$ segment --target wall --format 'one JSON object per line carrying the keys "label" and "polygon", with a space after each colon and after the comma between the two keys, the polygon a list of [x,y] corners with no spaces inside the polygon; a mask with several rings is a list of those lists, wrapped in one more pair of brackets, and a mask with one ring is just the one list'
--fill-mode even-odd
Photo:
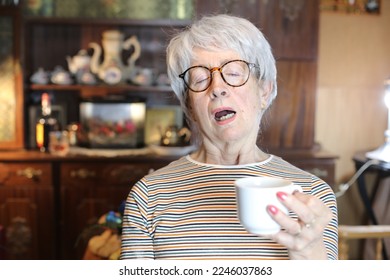
{"label": "wall", "polygon": [[[355,171],[352,156],[358,151],[372,150],[383,144],[384,138],[383,133],[387,126],[387,110],[383,102],[383,82],[390,74],[390,0],[382,0],[381,15],[361,15],[339,14],[327,12],[320,12],[318,71],[317,90],[316,133],[315,137],[324,149],[336,154],[339,158],[336,165],[336,183],[347,182]],[[355,184],[346,194],[338,199],[340,223],[349,224],[358,224],[364,222],[365,217]],[[336,191],[337,186],[333,186]]]}

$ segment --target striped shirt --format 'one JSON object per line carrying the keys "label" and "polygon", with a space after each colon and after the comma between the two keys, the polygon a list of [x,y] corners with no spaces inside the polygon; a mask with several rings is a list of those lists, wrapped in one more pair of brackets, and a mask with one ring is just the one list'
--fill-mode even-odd
{"label": "striped shirt", "polygon": [[[236,179],[248,176],[266,176],[284,178],[302,187],[304,192],[315,196],[322,200],[331,210],[334,216],[324,232],[323,237],[329,259],[337,259],[337,243],[338,239],[337,228],[337,205],[333,191],[324,181],[288,163],[279,157],[271,156],[263,162],[251,164],[229,166],[205,164],[193,160],[189,156],[185,156],[143,178],[134,185],[127,197],[123,221],[121,259],[141,258],[146,259],[193,259],[212,260],[233,259],[237,260],[250,259],[288,259],[288,252],[285,247],[267,238],[254,235],[247,232],[239,222],[237,215],[234,183]],[[290,212],[291,217],[297,217]]]}

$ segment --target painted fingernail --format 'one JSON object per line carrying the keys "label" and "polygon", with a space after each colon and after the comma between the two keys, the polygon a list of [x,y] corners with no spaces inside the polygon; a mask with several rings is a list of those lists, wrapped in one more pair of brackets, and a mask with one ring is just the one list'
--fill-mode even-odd
{"label": "painted fingernail", "polygon": [[272,205],[268,205],[267,208],[267,209],[271,214],[276,215],[278,212],[278,208]]}
{"label": "painted fingernail", "polygon": [[287,199],[287,194],[284,192],[277,192],[277,196],[281,201],[285,201],[286,197]]}

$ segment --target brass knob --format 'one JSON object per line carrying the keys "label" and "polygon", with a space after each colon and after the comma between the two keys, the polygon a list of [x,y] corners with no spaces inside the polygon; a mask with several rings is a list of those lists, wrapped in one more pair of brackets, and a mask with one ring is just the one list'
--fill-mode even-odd
{"label": "brass knob", "polygon": [[72,178],[78,178],[83,179],[92,178],[96,177],[96,173],[95,171],[91,171],[87,169],[83,168],[76,170],[72,170],[70,174]]}
{"label": "brass knob", "polygon": [[35,169],[31,167],[27,167],[27,168],[20,170],[17,171],[17,175],[19,176],[23,176],[29,179],[35,179],[40,176],[42,175],[42,170],[38,169]]}

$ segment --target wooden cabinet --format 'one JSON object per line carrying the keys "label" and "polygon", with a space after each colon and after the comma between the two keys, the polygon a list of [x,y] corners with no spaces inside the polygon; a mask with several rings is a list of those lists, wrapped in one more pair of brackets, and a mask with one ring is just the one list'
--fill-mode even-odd
{"label": "wooden cabinet", "polygon": [[[108,158],[79,156],[57,157],[47,154],[29,151],[18,152],[0,152],[0,224],[5,234],[5,250],[0,252],[0,256],[5,256],[6,259],[81,259],[87,240],[83,239],[88,230],[93,228],[100,217],[110,211],[117,211],[122,202],[126,199],[129,192],[134,183],[151,171],[160,168],[175,159],[171,157],[122,157]],[[93,234],[97,231],[88,231]]]}
{"label": "wooden cabinet", "polygon": [[301,152],[291,153],[286,154],[285,159],[293,164],[298,167],[312,174],[317,176],[322,179],[331,186],[335,186],[335,156],[329,153],[323,151],[319,151],[313,154],[302,154]]}
{"label": "wooden cabinet", "polygon": [[[227,12],[247,18],[257,25],[263,32],[270,43],[277,61],[278,77],[278,95],[264,119],[262,134],[258,143],[263,148],[282,156],[287,153],[299,151],[306,154],[315,152],[315,123],[319,13],[319,0],[301,0],[292,2],[284,0],[266,1],[259,0],[243,1],[216,1],[196,0],[194,4],[194,17],[221,12]],[[147,106],[178,104],[172,95],[169,87],[141,87],[128,84],[109,86],[102,84],[95,86],[71,85],[67,86],[53,85],[31,85],[27,79],[40,67],[52,71],[58,64],[67,70],[66,56],[73,56],[81,49],[89,49],[89,42],[101,42],[102,31],[109,29],[118,29],[127,37],[134,35],[138,37],[142,50],[137,65],[143,67],[151,67],[158,73],[165,73],[165,49],[173,30],[183,28],[191,22],[189,20],[157,19],[151,20],[129,19],[93,19],[42,17],[26,17],[24,22],[25,36],[24,44],[26,49],[25,62],[26,100],[27,106],[36,104],[42,91],[50,91],[55,97],[55,103],[62,104],[68,110],[66,123],[78,121],[77,103],[80,97],[101,96],[112,94],[124,94],[132,96],[141,96],[147,98]],[[30,134],[27,127],[26,134]]]}
{"label": "wooden cabinet", "polygon": [[52,171],[50,163],[26,162],[21,163],[17,162],[0,162],[0,223],[5,229],[5,235],[6,239],[5,248],[5,256],[9,259],[53,259],[55,256],[55,225],[54,188],[52,180]]}
{"label": "wooden cabinet", "polygon": [[[132,36],[136,36],[141,46],[141,53],[139,58],[136,62],[136,66],[152,68],[155,70],[156,74],[165,73],[165,49],[168,41],[167,38],[173,29],[180,28],[188,25],[189,21],[164,19],[158,20],[140,20],[124,19],[120,20],[110,19],[52,18],[31,17],[24,18],[24,28],[26,32],[25,41],[26,48],[28,46],[29,52],[26,58],[26,78],[30,77],[39,67],[43,67],[47,71],[52,71],[56,66],[60,66],[67,70],[69,68],[65,57],[76,55],[79,50],[83,49],[87,50],[89,55],[94,54],[89,44],[93,42],[98,43],[100,46],[102,42],[102,32],[114,29],[120,31],[126,39]],[[130,83],[124,83],[117,86],[110,86],[101,82],[98,87],[79,86],[75,87],[59,87],[47,87],[51,90],[65,90],[88,91],[88,88],[99,89],[98,94],[102,92],[111,93],[116,91],[145,91],[145,88],[134,86],[125,87]],[[123,62],[125,63],[132,51],[123,50]]]}
{"label": "wooden cabinet", "polygon": [[[188,21],[180,20],[152,20],[148,21],[127,19],[120,20],[114,19],[94,19],[25,17],[24,22],[25,33],[24,44],[26,50],[25,57],[25,89],[26,109],[30,125],[25,127],[25,135],[34,135],[33,126],[34,122],[32,110],[39,107],[40,97],[43,92],[48,92],[52,98],[53,104],[61,108],[64,119],[60,120],[63,126],[73,122],[79,122],[79,102],[83,99],[87,99],[91,97],[106,97],[112,95],[120,95],[132,98],[142,98],[148,107],[171,105],[178,105],[178,101],[173,96],[172,89],[168,86],[160,85],[140,86],[132,84],[128,81],[113,85],[98,81],[96,85],[86,85],[78,84],[74,81],[70,85],[48,84],[34,84],[29,81],[30,77],[41,67],[46,71],[52,71],[59,66],[66,70],[68,69],[67,56],[73,57],[79,50],[84,49],[92,56],[93,52],[89,46],[90,42],[102,43],[102,32],[106,30],[120,30],[126,39],[136,35],[141,46],[141,56],[136,62],[136,67],[152,68],[157,76],[166,72],[165,65],[165,49],[168,41],[167,37],[174,28],[181,28],[188,24]],[[35,140],[26,138],[26,146],[30,149],[35,149]],[[130,51],[123,50],[123,62],[126,63]]]}
{"label": "wooden cabinet", "polygon": [[[66,259],[80,259],[85,248],[85,237],[88,236],[88,228],[92,233],[92,228],[101,216],[109,211],[118,211],[119,206],[126,198],[133,184],[151,171],[150,170],[160,168],[164,163],[117,162],[114,160],[95,163],[91,162],[67,162],[61,163],[60,174],[61,172],[60,198],[62,223],[61,228],[62,257]],[[85,231],[85,236],[81,235]]]}

